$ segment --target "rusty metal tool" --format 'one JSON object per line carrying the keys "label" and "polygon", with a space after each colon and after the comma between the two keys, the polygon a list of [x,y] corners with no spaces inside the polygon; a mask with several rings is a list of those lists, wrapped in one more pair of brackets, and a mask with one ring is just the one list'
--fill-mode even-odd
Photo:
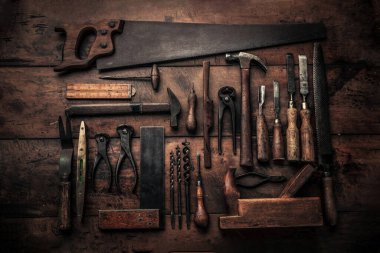
{"label": "rusty metal tool", "polygon": [[170,154],[170,208],[171,226],[173,230],[175,227],[175,207],[174,190],[174,172],[175,160],[173,151],[171,151]]}
{"label": "rusty metal tool", "polygon": [[279,84],[277,81],[273,81],[274,97],[274,107],[275,119],[273,133],[273,144],[272,148],[273,160],[276,161],[281,161],[285,159],[284,156],[284,146],[282,134],[282,127],[280,119],[280,97]]}
{"label": "rusty metal tool", "polygon": [[112,167],[109,161],[109,159],[107,153],[108,145],[110,138],[107,134],[101,133],[95,134],[95,138],[97,146],[97,151],[94,162],[94,166],[92,172],[92,185],[95,192],[95,179],[97,168],[103,159],[105,163],[109,172],[108,188],[108,192],[111,192],[114,178],[113,173]]}
{"label": "rusty metal tool", "polygon": [[150,76],[140,76],[136,77],[124,76],[116,75],[112,76],[108,75],[106,76],[102,76],[98,77],[101,79],[110,80],[115,80],[134,81],[150,81],[153,89],[156,91],[158,90],[159,83],[160,81],[160,77],[158,68],[156,64],[153,64]]}
{"label": "rusty metal tool", "polygon": [[134,114],[138,113],[142,114],[159,113],[170,113],[170,124],[172,128],[178,128],[178,118],[181,111],[181,107],[180,103],[178,99],[172,91],[168,88],[167,90],[169,98],[169,103],[123,103],[101,104],[91,104],[73,105],[66,109],[66,114],[68,117],[79,116],[86,116],[109,115],[117,115]]}
{"label": "rusty metal tool", "polygon": [[[75,24],[68,24],[57,27],[56,32],[66,32],[66,40],[63,52],[63,60],[61,64],[55,67],[55,71],[62,71],[89,67],[98,57],[104,56],[97,60],[97,68],[101,70],[142,65],[217,54],[288,44],[321,39],[326,37],[324,24],[275,24],[253,25],[230,25],[163,22],[129,21],[112,19],[110,20],[101,20],[95,23]],[[90,29],[96,32],[96,38],[86,58],[80,58],[78,52],[81,43]]]}
{"label": "rusty metal tool", "polygon": [[304,55],[299,55],[299,64],[300,86],[300,92],[302,96],[302,108],[300,112],[301,120],[301,126],[300,130],[301,134],[301,145],[302,151],[301,160],[305,162],[313,162],[315,159],[314,144],[313,135],[313,131],[310,119],[311,119],[311,112],[308,108],[307,101],[307,97],[309,93],[308,88],[308,80],[307,61],[307,57]]}
{"label": "rusty metal tool", "polygon": [[178,189],[177,198],[178,204],[177,202],[178,214],[178,223],[179,229],[182,229],[182,185],[181,164],[181,151],[179,146],[177,144],[176,151],[176,158],[177,176],[177,191]]}
{"label": "rusty metal tool", "polygon": [[269,140],[267,124],[266,125],[265,117],[263,113],[263,107],[265,100],[265,86],[261,85],[258,90],[258,98],[259,108],[256,122],[257,142],[257,157],[258,161],[263,162],[268,162],[269,160]]}
{"label": "rusty metal tool", "polygon": [[81,120],[79,135],[77,157],[76,180],[76,204],[77,216],[80,222],[82,221],[83,217],[84,208],[85,194],[86,182],[87,160],[87,148],[86,127],[85,122]]}
{"label": "rusty metal tool", "polygon": [[182,152],[183,152],[183,159],[182,157],[183,163],[184,175],[185,195],[185,199],[186,219],[187,229],[190,229],[191,219],[191,194],[190,190],[191,178],[191,169],[193,168],[191,162],[190,146],[190,142],[188,142],[185,138],[185,141],[181,144],[184,145]]}
{"label": "rusty metal tool", "polygon": [[211,148],[210,137],[209,133],[213,127],[214,124],[213,119],[213,101],[210,99],[209,94],[209,82],[210,66],[210,62],[208,61],[204,61],[203,64],[203,127],[204,149],[204,166],[207,168],[211,168]]}
{"label": "rusty metal tool", "polygon": [[61,116],[58,119],[60,139],[62,149],[60,155],[59,165],[59,169],[58,173],[60,180],[60,204],[58,212],[58,229],[62,231],[66,231],[71,229],[71,207],[70,202],[71,188],[70,177],[72,168],[73,148],[72,134],[71,130],[71,126],[69,118],[66,118],[66,133]]}
{"label": "rusty metal tool", "polygon": [[135,192],[137,181],[137,170],[135,162],[132,154],[131,143],[132,137],[134,133],[134,130],[132,126],[123,124],[123,125],[118,126],[116,130],[120,138],[120,154],[117,163],[115,171],[115,181],[117,190],[120,194],[122,191],[119,182],[118,177],[119,179],[119,174],[121,169],[121,165],[125,159],[126,158],[128,158],[132,167],[132,174],[131,178],[130,187],[132,193]]}
{"label": "rusty metal tool", "polygon": [[197,153],[197,171],[198,169],[197,182],[196,192],[197,200],[197,206],[194,217],[194,222],[197,226],[201,228],[205,228],[208,226],[209,220],[209,216],[206,209],[204,201],[204,195],[202,179],[201,172],[201,168],[200,153]]}
{"label": "rusty metal tool", "polygon": [[188,98],[188,113],[186,123],[186,128],[190,133],[194,133],[196,130],[197,126],[196,111],[197,101],[197,97],[195,93],[194,86],[193,86],[190,91]]}
{"label": "rusty metal tool", "polygon": [[313,66],[313,76],[314,98],[314,102],[316,122],[316,131],[318,151],[318,166],[323,169],[324,173],[323,182],[324,206],[326,219],[329,224],[333,226],[337,224],[337,212],[334,193],[333,182],[331,174],[331,169],[333,162],[333,148],[331,143],[331,139],[329,107],[329,96],[328,92],[326,71],[322,49],[319,43],[314,43]]}
{"label": "rusty metal tool", "polygon": [[225,87],[220,88],[218,92],[218,95],[220,100],[219,104],[218,117],[218,150],[219,154],[222,154],[222,139],[223,119],[224,113],[227,108],[230,110],[231,116],[232,136],[233,148],[233,152],[235,156],[236,154],[236,112],[235,103],[236,91],[233,87],[227,86],[223,86]]}
{"label": "rusty metal tool", "polygon": [[252,140],[251,117],[251,110],[250,87],[250,69],[251,63],[258,66],[262,71],[266,72],[267,70],[266,66],[260,58],[254,55],[243,52],[236,54],[226,54],[226,58],[227,62],[233,62],[238,61],[240,65],[241,73],[241,126],[240,149],[240,165],[243,167],[253,167],[252,150]]}
{"label": "rusty metal tool", "polygon": [[297,109],[295,105],[295,101],[294,101],[296,89],[295,75],[294,64],[294,59],[293,54],[289,53],[286,56],[287,68],[288,88],[288,92],[289,100],[287,112],[287,124],[288,124],[286,132],[287,157],[287,161],[295,162],[299,161],[300,157],[299,136],[299,130],[297,126]]}

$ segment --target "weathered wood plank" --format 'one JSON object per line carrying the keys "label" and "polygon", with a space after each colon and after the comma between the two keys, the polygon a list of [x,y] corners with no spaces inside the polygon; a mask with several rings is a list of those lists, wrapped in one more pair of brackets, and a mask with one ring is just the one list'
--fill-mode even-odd
{"label": "weathered wood plank", "polygon": [[[0,208],[2,216],[11,217],[33,217],[56,216],[59,201],[58,190],[58,164],[60,145],[59,140],[0,140],[0,185],[2,185],[0,192]],[[334,170],[336,177],[336,190],[338,210],[343,211],[359,211],[380,210],[379,204],[377,200],[380,193],[380,189],[377,185],[380,179],[378,164],[380,136],[335,136],[333,142],[336,152],[336,158]],[[206,209],[211,213],[226,213],[223,191],[223,178],[226,166],[239,167],[239,152],[236,157],[232,155],[232,147],[230,139],[225,141],[225,150],[223,156],[217,155],[217,137],[212,138],[213,165],[212,169],[202,169],[204,184],[204,194]],[[96,215],[98,209],[112,209],[139,208],[139,201],[137,196],[130,194],[117,195],[105,193],[101,188],[94,192],[91,186],[86,193],[85,216]],[[278,184],[268,184],[255,189],[240,189],[242,198],[267,198],[279,196],[286,182]],[[302,166],[284,166],[271,163],[266,166],[259,164],[254,158],[256,171],[274,175],[283,175],[289,178]],[[180,145],[184,138],[166,138],[165,161],[166,212],[169,213],[169,152],[174,149],[176,145]],[[310,180],[296,196],[321,196],[319,191],[320,185],[318,172]],[[116,164],[120,149],[118,139],[112,139],[108,152],[113,168]],[[89,139],[89,155],[87,181],[89,187],[90,178],[95,154],[95,139]],[[203,141],[201,137],[190,139],[192,151],[191,156],[194,163],[197,150],[202,152]],[[104,164],[101,164],[97,176],[98,185],[107,185],[108,174]],[[135,138],[132,142],[132,151],[139,171],[140,158],[139,151],[139,139]],[[195,180],[197,171],[193,171],[191,183],[192,195],[192,210],[194,213],[196,207]],[[124,165],[121,174],[121,181],[128,175],[128,165]],[[255,179],[249,179],[251,184]],[[243,173],[240,169],[236,173]]]}
{"label": "weathered wood plank", "polygon": [[[379,48],[378,37],[378,31],[376,27],[378,8],[373,8],[373,3],[357,0],[347,1],[343,4],[338,1],[309,1],[305,2],[288,0],[277,2],[252,0],[248,1],[193,1],[189,2],[167,0],[158,2],[132,1],[115,1],[111,4],[106,5],[101,1],[92,1],[86,0],[70,5],[65,1],[39,1],[37,5],[33,0],[19,2],[15,1],[4,5],[4,13],[11,18],[2,21],[3,30],[0,34],[0,48],[1,62],[6,65],[57,65],[61,56],[61,51],[64,38],[53,31],[55,26],[75,20],[75,22],[95,21],[107,18],[147,21],[234,24],[291,23],[298,22],[322,22],[326,25],[328,39],[325,44],[326,61],[330,63],[339,62],[357,62],[364,61],[371,65],[379,65],[379,50],[373,50]],[[311,43],[307,45],[284,47],[254,51],[259,55],[267,59],[269,64],[284,64],[284,57],[286,52],[296,48],[298,53],[311,54]],[[213,63],[224,64],[223,54],[217,57],[212,57]],[[200,61],[187,61],[188,64],[200,63]]]}
{"label": "weathered wood plank", "polygon": [[[70,104],[89,103],[93,101],[69,101],[65,99],[66,83],[83,82],[84,75],[80,73],[59,76],[46,68],[0,68],[0,75],[2,84],[0,88],[0,104],[2,109],[0,113],[0,138],[58,138],[57,119],[59,115],[64,115],[64,111]],[[376,84],[380,72],[378,68],[362,69],[356,69],[353,65],[351,69],[343,69],[338,67],[329,69],[330,105],[332,132],[336,134],[380,134],[380,110],[379,101],[380,91]],[[149,83],[133,83],[136,88],[136,93],[131,102],[168,102],[166,88],[170,87],[179,99],[182,107],[179,130],[174,132],[169,126],[169,115],[135,115],[111,117],[86,117],[73,120],[73,131],[76,137],[79,129],[80,120],[84,118],[89,128],[89,133],[91,137],[98,131],[102,131],[112,136],[117,136],[115,129],[118,124],[129,123],[138,130],[140,126],[149,125],[165,125],[167,136],[186,136],[185,119],[188,110],[187,97],[193,83],[198,98],[197,115],[202,115],[202,67],[197,67],[160,67],[161,82],[158,93],[154,92]],[[270,134],[272,131],[274,117],[273,106],[273,95],[272,81],[276,80],[280,82],[281,112],[281,118],[284,128],[286,127],[287,90],[286,85],[286,67],[270,67],[266,75],[253,68],[251,91],[252,101],[252,119],[254,120],[258,110],[257,99],[258,85],[266,84],[266,99],[264,110]],[[214,117],[215,127],[211,134],[215,136],[217,132],[217,111],[219,100],[217,92],[222,86],[229,85],[234,87],[240,94],[240,72],[238,66],[232,67],[211,67],[210,86],[210,95],[214,102]],[[89,71],[86,76],[86,83],[105,83],[98,79],[97,71]],[[229,112],[224,119],[224,134],[229,135],[231,127]],[[149,73],[150,69],[146,68],[138,71],[128,71],[132,75],[142,75]],[[237,112],[240,111],[240,96],[236,98]],[[194,135],[200,136],[203,130],[199,127]],[[313,112],[312,97],[312,87],[309,102]],[[297,106],[300,107],[300,96],[296,95]],[[198,126],[202,126],[202,117],[198,117]],[[240,129],[240,119],[236,128]],[[312,68],[308,68],[311,76]]]}

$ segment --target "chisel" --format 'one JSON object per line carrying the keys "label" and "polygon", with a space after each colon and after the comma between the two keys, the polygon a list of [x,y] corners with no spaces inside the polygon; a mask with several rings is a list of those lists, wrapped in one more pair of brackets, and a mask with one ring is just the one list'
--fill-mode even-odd
{"label": "chisel", "polygon": [[280,109],[279,84],[277,81],[273,81],[274,99],[274,105],[275,119],[273,133],[273,144],[272,148],[273,160],[275,161],[279,161],[284,160],[284,147],[282,133],[282,126],[280,120]]}
{"label": "chisel", "polygon": [[318,166],[323,169],[324,173],[323,182],[324,208],[326,219],[329,224],[333,226],[336,225],[337,219],[337,213],[334,194],[332,177],[331,176],[331,166],[333,162],[333,150],[331,142],[330,129],[329,104],[329,97],[327,85],[327,80],[325,67],[322,49],[319,43],[314,43],[313,68],[313,76],[314,98],[314,102],[316,122],[316,126],[318,153]]}
{"label": "chisel", "polygon": [[83,217],[84,208],[85,194],[86,181],[87,159],[87,153],[86,126],[84,122],[85,121],[81,121],[80,128],[78,144],[77,162],[76,175],[76,200],[77,216],[79,221],[82,221]]}
{"label": "chisel", "polygon": [[262,85],[259,87],[258,98],[259,106],[259,110],[256,122],[257,140],[257,157],[258,161],[263,162],[268,162],[269,158],[269,139],[267,125],[265,120],[265,116],[263,114],[263,107],[265,99],[265,87],[266,86]]}

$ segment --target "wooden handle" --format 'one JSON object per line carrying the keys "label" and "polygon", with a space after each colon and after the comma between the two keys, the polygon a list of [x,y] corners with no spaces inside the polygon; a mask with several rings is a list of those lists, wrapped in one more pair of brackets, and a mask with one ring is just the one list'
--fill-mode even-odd
{"label": "wooden handle", "polygon": [[188,114],[186,122],[186,129],[190,132],[195,132],[197,126],[196,113],[195,113],[197,102],[197,97],[195,93],[194,88],[192,88],[189,95],[188,100],[188,105],[189,107]]}
{"label": "wooden handle", "polygon": [[158,68],[156,64],[153,64],[151,74],[151,78],[152,88],[156,91],[158,90],[159,82],[160,82],[160,78]]}
{"label": "wooden handle", "polygon": [[251,122],[251,115],[250,92],[250,69],[241,69],[241,138],[240,142],[241,146],[240,155],[240,165],[244,167],[253,167],[252,150],[252,145]]}
{"label": "wooden handle", "polygon": [[257,135],[257,157],[258,161],[262,162],[266,162],[269,161],[269,139],[267,126],[264,115],[259,115],[258,114],[256,123]]}
{"label": "wooden handle", "polygon": [[209,219],[208,214],[205,207],[204,203],[203,194],[203,190],[201,185],[197,185],[197,209],[195,213],[194,222],[198,227],[205,228],[208,226]]}
{"label": "wooden handle", "polygon": [[204,166],[207,168],[211,168],[212,162],[211,155],[212,149],[211,151],[211,146],[209,132],[212,129],[213,125],[213,102],[209,97],[209,82],[210,66],[210,62],[208,61],[204,61],[203,64],[203,127],[204,149]]}
{"label": "wooden handle", "polygon": [[296,193],[309,179],[312,175],[314,171],[316,171],[315,167],[309,164],[305,166],[300,170],[289,180],[287,184],[284,188],[279,197],[282,198],[289,198],[293,197]]}
{"label": "wooden handle", "polygon": [[325,216],[327,221],[331,226],[335,226],[337,222],[337,213],[334,194],[333,183],[332,177],[328,176],[326,176],[322,179],[323,185],[324,202],[324,206]]}
{"label": "wooden handle", "polygon": [[286,133],[287,153],[287,160],[290,161],[299,161],[300,157],[299,136],[299,131],[297,127],[297,109],[295,108],[288,108],[287,113],[288,126],[287,129]]}
{"label": "wooden handle", "polygon": [[306,109],[302,109],[300,112],[301,120],[301,130],[300,128],[301,134],[302,158],[302,161],[309,162],[313,162],[315,159],[314,145],[313,136],[313,130],[310,121],[310,110]]}
{"label": "wooden handle", "polygon": [[275,122],[274,126],[273,139],[273,144],[272,148],[273,160],[276,161],[284,160],[284,146],[282,134],[282,127],[280,122],[278,121],[279,122]]}
{"label": "wooden handle", "polygon": [[233,215],[237,215],[238,213],[238,200],[240,197],[240,192],[237,190],[234,177],[236,170],[236,168],[228,168],[224,177],[224,193],[227,207],[229,214]]}
{"label": "wooden handle", "polygon": [[71,183],[69,182],[61,182],[60,185],[60,196],[61,196],[60,200],[61,200],[59,209],[58,220],[58,226],[59,230],[66,231],[71,229],[70,201]]}

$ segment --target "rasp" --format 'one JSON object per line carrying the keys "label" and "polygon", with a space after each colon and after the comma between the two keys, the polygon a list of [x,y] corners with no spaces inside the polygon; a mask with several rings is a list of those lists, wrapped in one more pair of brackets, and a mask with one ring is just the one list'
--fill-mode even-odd
{"label": "rasp", "polygon": [[85,193],[86,178],[87,160],[87,154],[86,131],[86,127],[84,121],[81,121],[80,128],[78,144],[77,160],[76,177],[76,207],[78,220],[82,222],[84,209]]}
{"label": "rasp", "polygon": [[314,103],[316,122],[317,143],[318,149],[318,165],[324,170],[323,186],[324,200],[324,204],[326,219],[330,225],[334,226],[337,221],[337,213],[333,188],[333,183],[331,175],[331,166],[333,162],[333,150],[331,142],[330,129],[329,102],[329,97],[327,85],[327,80],[324,59],[322,49],[319,43],[314,43],[313,68]]}
{"label": "rasp", "polygon": [[[71,69],[87,68],[96,59],[102,56],[97,62],[97,67],[101,70],[140,65],[170,61],[229,52],[233,52],[281,45],[322,39],[326,37],[325,27],[322,23],[312,24],[281,24],[235,25],[155,22],[139,21],[107,20],[103,20],[96,23],[76,24],[68,24],[56,27],[56,31],[66,33],[66,40],[61,65],[55,67],[55,71],[63,71]],[[86,31],[91,30],[96,31],[96,38],[86,59],[79,58],[77,50]],[[111,38],[113,33],[114,43]]]}

